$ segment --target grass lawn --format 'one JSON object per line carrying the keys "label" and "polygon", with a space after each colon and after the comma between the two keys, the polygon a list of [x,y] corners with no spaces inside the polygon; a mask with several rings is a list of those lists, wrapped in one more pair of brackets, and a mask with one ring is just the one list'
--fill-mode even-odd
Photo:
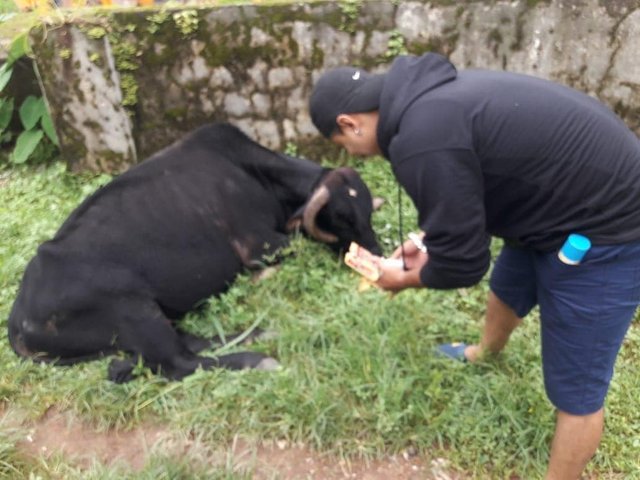
{"label": "grass lawn", "polygon": [[[375,289],[357,292],[359,279],[325,247],[300,236],[293,239],[289,255],[275,275],[256,283],[244,274],[223,297],[211,299],[202,312],[188,316],[183,322],[193,332],[208,335],[245,329],[259,319],[261,327],[278,331],[279,337],[250,347],[275,355],[284,366],[277,372],[200,371],[181,382],[168,382],[147,372],[131,383],[120,386],[106,381],[107,359],[70,367],[39,365],[19,360],[7,344],[6,320],[23,271],[39,243],[51,237],[76,204],[109,177],[72,176],[59,164],[0,170],[0,391],[0,477],[15,478],[166,478],[250,478],[227,468],[208,473],[206,463],[187,452],[180,457],[158,454],[136,475],[97,464],[87,472],[60,457],[33,459],[22,454],[18,441],[27,433],[11,419],[36,420],[53,407],[100,429],[114,428],[126,430],[152,422],[210,445],[231,442],[234,436],[302,442],[313,449],[346,458],[375,458],[414,447],[421,456],[447,458],[452,471],[464,472],[464,478],[539,478],[544,470],[554,423],[553,413],[542,387],[537,316],[532,313],[499,359],[479,365],[464,365],[433,357],[432,348],[442,341],[475,341],[479,330],[487,288],[486,281],[471,289],[444,292],[423,290],[404,292],[393,297]],[[636,320],[625,343],[608,400],[607,425],[602,445],[590,467],[593,478],[640,478],[640,368],[640,327]],[[362,162],[344,159],[359,170],[374,192],[388,201],[374,216],[375,228],[388,254],[397,242],[398,207],[396,185],[384,160]],[[402,199],[405,229],[415,228],[415,214],[405,194]]]}

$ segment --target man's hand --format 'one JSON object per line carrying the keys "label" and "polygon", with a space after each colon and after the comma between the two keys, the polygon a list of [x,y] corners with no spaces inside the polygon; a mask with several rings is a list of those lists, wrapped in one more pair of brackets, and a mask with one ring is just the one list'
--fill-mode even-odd
{"label": "man's hand", "polygon": [[428,254],[420,249],[414,240],[410,239],[404,242],[403,247],[398,247],[389,258],[394,259],[402,259],[402,251],[404,247],[404,253],[405,263],[407,270],[386,264],[383,259],[379,264],[381,275],[376,285],[385,290],[396,292],[409,288],[418,288],[423,286],[420,280],[420,271],[428,260]]}

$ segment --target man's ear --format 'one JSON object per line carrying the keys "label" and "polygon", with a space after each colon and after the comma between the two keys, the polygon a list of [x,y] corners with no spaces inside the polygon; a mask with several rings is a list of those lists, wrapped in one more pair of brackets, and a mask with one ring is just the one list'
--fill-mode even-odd
{"label": "man's ear", "polygon": [[336,123],[340,128],[342,132],[350,130],[354,130],[358,128],[358,123],[355,117],[349,114],[339,114],[336,119]]}

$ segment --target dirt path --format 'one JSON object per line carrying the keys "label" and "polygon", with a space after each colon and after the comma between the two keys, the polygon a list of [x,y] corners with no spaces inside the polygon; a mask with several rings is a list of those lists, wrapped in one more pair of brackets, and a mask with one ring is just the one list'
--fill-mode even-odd
{"label": "dirt path", "polygon": [[23,425],[27,433],[19,443],[19,449],[26,455],[34,457],[61,454],[72,464],[87,469],[96,460],[104,465],[125,464],[132,470],[141,470],[151,454],[156,453],[196,459],[213,467],[232,464],[240,471],[253,471],[253,479],[310,479],[335,480],[339,479],[384,480],[402,479],[457,480],[462,478],[447,472],[446,463],[443,459],[430,460],[406,454],[369,462],[357,460],[348,462],[320,454],[302,445],[293,446],[280,442],[258,445],[237,439],[232,446],[212,446],[171,432],[162,427],[150,425],[128,431],[98,431],[66,414],[52,409],[37,422]]}

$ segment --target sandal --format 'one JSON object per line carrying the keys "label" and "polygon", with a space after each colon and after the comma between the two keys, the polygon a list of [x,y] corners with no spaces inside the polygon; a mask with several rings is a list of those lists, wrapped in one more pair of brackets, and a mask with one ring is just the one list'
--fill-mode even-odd
{"label": "sandal", "polygon": [[442,344],[437,347],[436,353],[441,356],[446,357],[463,362],[467,362],[468,360],[465,355],[466,344],[461,342],[456,342],[454,343]]}

